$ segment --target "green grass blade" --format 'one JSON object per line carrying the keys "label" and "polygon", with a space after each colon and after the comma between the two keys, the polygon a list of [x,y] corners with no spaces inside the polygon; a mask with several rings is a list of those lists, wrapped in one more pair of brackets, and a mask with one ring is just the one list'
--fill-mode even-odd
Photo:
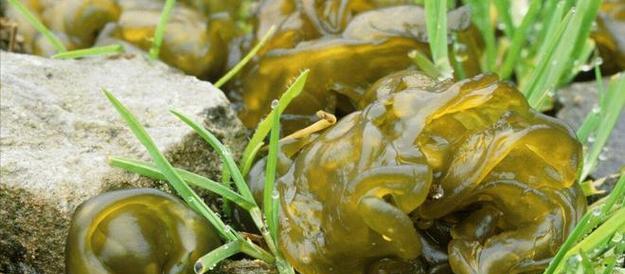
{"label": "green grass blade", "polygon": [[107,90],[102,90],[105,95],[126,122],[133,133],[146,149],[156,165],[160,170],[163,175],[175,190],[189,206],[207,219],[215,228],[221,236],[227,239],[234,240],[238,239],[238,235],[236,235],[231,231],[225,231],[226,226],[215,212],[212,211],[203,201],[184,181],[158,149],[154,142],[148,134],[145,129],[137,120],[134,116],[124,105]]}
{"label": "green grass blade", "polygon": [[[575,67],[574,63],[583,63],[587,60],[587,56],[583,55],[589,55],[590,51],[586,49],[589,38],[590,33],[593,25],[597,16],[602,0],[590,0],[587,6],[583,5],[582,1],[578,1],[579,10],[583,15],[580,20],[581,21],[578,26],[576,40],[574,40],[574,47],[572,51],[572,55],[568,58],[569,63],[569,67]],[[575,75],[572,75],[568,78],[571,78]],[[578,70],[573,73],[577,74]]]}
{"label": "green grass blade", "polygon": [[165,4],[161,13],[158,24],[155,30],[151,48],[150,47],[149,54],[150,58],[154,60],[158,59],[163,40],[163,38],[166,28],[168,22],[172,11],[177,0],[166,0]]}
{"label": "green grass blade", "polygon": [[[619,115],[625,106],[625,72],[617,75],[611,80],[604,99],[600,100],[599,109],[599,116],[594,134],[594,142],[585,157],[584,163],[580,179],[584,180],[596,166],[599,156],[608,140],[611,133],[618,120]],[[581,128],[585,128],[583,124]]]}
{"label": "green grass blade", "polygon": [[461,47],[459,42],[458,41],[456,33],[452,33],[453,38],[451,56],[452,60],[451,63],[453,67],[454,75],[456,80],[461,80],[466,78],[466,73],[463,64],[466,61],[463,61],[460,54],[461,54],[459,48]]}
{"label": "green grass blade", "polygon": [[207,254],[198,259],[194,265],[194,269],[195,273],[200,274],[210,271],[214,269],[218,263],[242,251],[241,250],[242,242],[239,240],[229,242],[213,250]]}
{"label": "green grass blade", "polygon": [[123,53],[124,49],[122,45],[118,44],[113,44],[115,45],[111,45],[99,47],[91,47],[93,48],[75,50],[58,53],[52,56],[52,58],[57,59],[69,59],[80,58],[89,56],[110,55]]}
{"label": "green grass blade", "polygon": [[274,24],[261,39],[246,56],[223,76],[214,84],[215,87],[220,88],[243,68],[258,52],[266,43],[273,35],[277,29]]}
{"label": "green grass blade", "polygon": [[580,57],[573,51],[577,50],[581,39],[583,44],[588,38],[589,32],[585,31],[594,21],[586,19],[588,16],[597,13],[599,0],[579,0],[574,8],[571,9],[565,18],[560,24],[558,28],[562,34],[555,37],[551,37],[547,48],[548,54],[541,56],[542,58],[529,81],[530,87],[526,94],[528,94],[528,101],[532,107],[539,109],[545,103],[549,96],[550,91],[555,90],[570,69],[572,62],[580,62],[575,58]]}
{"label": "green grass blade", "polygon": [[510,0],[494,0],[494,3],[497,10],[498,17],[501,17],[504,28],[503,29],[504,33],[507,37],[511,39],[514,35],[515,31],[515,27],[510,13],[511,8],[510,4]]}
{"label": "green grass blade", "polygon": [[443,78],[453,78],[453,70],[449,61],[447,29],[447,14],[446,1],[434,0],[425,0],[426,24],[432,58],[433,62]]}
{"label": "green grass blade", "polygon": [[213,269],[220,262],[240,252],[244,253],[254,258],[260,259],[270,264],[275,263],[275,259],[273,256],[251,242],[242,239],[238,239],[227,243],[211,251],[197,260],[194,266],[195,273],[204,273]]}
{"label": "green grass blade", "polygon": [[565,256],[566,257],[572,256],[572,255],[581,251],[592,250],[597,247],[605,245],[611,238],[612,235],[618,230],[622,230],[625,226],[625,208],[621,208],[615,212],[612,216],[591,233],[583,239],[576,245],[569,250]]}
{"label": "green grass blade", "polygon": [[465,4],[467,4],[471,7],[472,13],[471,19],[480,32],[485,44],[484,62],[482,62],[482,72],[490,72],[494,71],[496,62],[497,55],[495,31],[490,19],[490,0],[464,0]]}
{"label": "green grass blade", "polygon": [[563,263],[564,265],[567,252],[592,229],[594,228],[596,224],[601,222],[601,219],[609,215],[609,213],[617,202],[622,202],[625,195],[625,174],[621,174],[621,177],[612,191],[609,195],[600,209],[595,209],[586,213],[581,219],[568,237],[562,245],[544,273],[547,274],[560,273],[555,270],[561,268]]}
{"label": "green grass blade", "polygon": [[[278,216],[274,214],[274,201],[273,197],[278,195],[278,193],[274,186],[277,168],[277,162],[279,146],[278,144],[280,129],[280,112],[273,116],[270,135],[269,149],[265,173],[265,177],[263,197],[263,208],[270,233],[275,242],[277,238],[277,229],[276,225]],[[278,107],[278,101],[274,100],[272,103],[272,108]]]}
{"label": "green grass blade", "polygon": [[248,157],[243,157],[243,161],[242,166],[243,166],[242,171],[243,174],[248,174],[248,173],[252,166],[254,162],[255,155],[261,150],[264,144],[265,143],[261,142],[256,144],[256,147],[255,147],[251,149]]}
{"label": "green grass blade", "polygon": [[254,201],[253,196],[234,160],[230,152],[216,137],[197,122],[185,115],[175,110],[169,111],[190,127],[212,147],[218,154],[227,168],[229,169],[231,176],[239,192],[249,201]]}
{"label": "green grass blade", "polygon": [[511,46],[508,50],[506,55],[504,59],[502,67],[500,71],[500,75],[502,79],[507,79],[511,76],[513,71],[521,56],[521,52],[525,43],[529,29],[535,22],[538,14],[542,5],[542,0],[532,0],[529,8],[527,13],[524,17],[518,29],[514,33],[512,39]]}
{"label": "green grass blade", "polygon": [[[252,137],[243,152],[242,163],[252,163],[256,155],[259,150],[258,147],[263,145],[263,141],[271,129],[274,114],[280,115],[286,108],[291,101],[301,93],[303,89],[308,76],[309,70],[304,70],[281,96],[278,102],[278,106],[276,108],[272,109],[268,116],[263,119],[258,125]],[[243,174],[247,174],[249,170],[244,170]]]}
{"label": "green grass blade", "polygon": [[50,42],[57,52],[63,52],[67,51],[67,50],[59,38],[54,35],[32,12],[28,10],[26,6],[18,0],[7,0],[21,15],[25,17],[28,22]]}
{"label": "green grass blade", "polygon": [[440,74],[434,63],[431,62],[427,56],[416,50],[412,50],[408,55],[418,67],[423,72],[430,77],[436,79],[440,77]]}
{"label": "green grass blade", "polygon": [[561,1],[545,1],[544,5],[541,12],[540,21],[540,29],[538,32],[535,41],[537,42],[530,44],[530,56],[536,56],[536,53],[540,51],[540,47],[544,46],[547,43],[542,43],[547,40],[547,37],[551,37],[555,31],[559,22],[563,17],[565,13],[565,3]]}
{"label": "green grass blade", "polygon": [[[592,132],[596,130],[600,122],[600,107],[598,106],[592,109],[585,118],[581,125],[578,129],[576,133],[578,139],[585,145],[587,145],[590,136]],[[595,64],[594,70],[595,72],[595,77],[597,85],[597,89],[599,97],[599,105],[601,105],[604,100],[606,92],[604,87],[603,80],[599,64]]]}
{"label": "green grass blade", "polygon": [[554,32],[547,41],[545,41],[542,47],[542,51],[538,53],[539,57],[537,62],[537,66],[533,71],[527,82],[530,85],[526,88],[522,88],[522,92],[529,98],[536,97],[541,97],[540,92],[547,93],[546,76],[550,64],[553,64],[553,56],[560,41],[573,15],[573,13],[569,11],[559,23]]}
{"label": "green grass blade", "polygon": [[[202,188],[217,194],[226,199],[235,203],[245,209],[248,210],[255,206],[254,204],[229,188],[219,183],[197,174],[181,169],[175,169],[180,175],[184,181],[194,186]],[[160,171],[157,166],[151,163],[122,157],[112,157],[108,160],[111,166],[121,168],[128,171],[159,180],[166,180],[165,176]]]}

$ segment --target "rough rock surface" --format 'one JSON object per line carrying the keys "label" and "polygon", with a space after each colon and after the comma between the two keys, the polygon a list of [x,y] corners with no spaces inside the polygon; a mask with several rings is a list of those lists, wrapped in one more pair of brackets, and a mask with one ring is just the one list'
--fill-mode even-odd
{"label": "rough rock surface", "polygon": [[[556,115],[567,122],[575,129],[579,128],[588,113],[597,105],[598,99],[598,89],[595,81],[576,83],[562,89],[558,92],[558,102],[563,106]],[[615,127],[612,132],[608,142],[601,155],[597,167],[591,176],[595,178],[599,178],[614,174],[625,167],[625,137],[625,110],[620,116]],[[603,84],[607,87],[608,81]]]}
{"label": "rough rock surface", "polygon": [[210,148],[185,125],[167,112],[171,106],[201,121],[237,154],[244,144],[245,130],[229,107],[229,102],[221,92],[210,84],[182,74],[158,62],[151,62],[140,56],[125,55],[113,57],[65,61],[1,52],[0,59],[0,273],[45,273],[56,274],[64,272],[64,243],[71,214],[76,206],[86,199],[107,190],[131,187],[157,187],[168,190],[163,182],[156,182],[109,167],[106,157],[114,155],[148,159],[145,151],[100,91],[106,87],[135,113],[161,149],[175,165],[215,178],[219,176],[219,160]]}

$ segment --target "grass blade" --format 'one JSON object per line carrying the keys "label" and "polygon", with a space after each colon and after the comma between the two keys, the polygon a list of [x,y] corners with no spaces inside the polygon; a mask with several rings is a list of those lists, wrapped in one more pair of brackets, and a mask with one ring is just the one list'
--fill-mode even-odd
{"label": "grass blade", "polygon": [[[273,117],[270,136],[269,150],[267,158],[263,197],[263,207],[269,230],[274,242],[277,238],[277,216],[274,211],[274,203],[275,199],[273,197],[279,195],[274,185],[276,174],[279,145],[278,145],[280,129],[280,113],[276,113]],[[279,102],[275,99],[272,103],[272,108],[278,107]]]}
{"label": "grass blade", "polygon": [[[604,147],[607,142],[612,131],[618,120],[619,115],[625,106],[625,72],[614,76],[609,85],[608,89],[600,100],[598,113],[591,112],[589,115],[598,115],[600,118],[588,118],[587,121],[595,124],[590,126],[583,124],[579,129],[587,130],[594,127],[596,130],[588,136],[586,140],[594,134],[594,142],[589,151],[585,154],[584,163],[580,177],[580,181],[584,180],[596,166],[599,157]],[[588,134],[584,130],[582,134]]]}
{"label": "grass blade", "polygon": [[[184,181],[194,186],[202,188],[217,194],[226,199],[235,203],[245,209],[248,210],[255,206],[254,204],[224,185],[197,174],[181,169],[175,169],[180,175]],[[158,180],[166,180],[165,176],[160,171],[154,164],[147,162],[120,157],[112,157],[108,160],[111,166],[121,168],[125,170]]]}
{"label": "grass blade", "polygon": [[412,50],[408,55],[419,68],[422,71],[431,78],[436,79],[440,77],[440,74],[434,63],[431,62],[427,56],[416,50]]}
{"label": "grass blade", "polygon": [[166,28],[168,22],[172,11],[177,0],[166,0],[165,4],[161,13],[158,24],[155,30],[151,48],[150,47],[149,54],[150,58],[154,60],[158,59],[160,53],[160,49],[162,45],[163,38]]}
{"label": "grass blade", "polygon": [[[304,70],[294,81],[280,98],[278,102],[278,106],[271,111],[258,125],[252,137],[244,150],[242,160],[243,163],[252,163],[260,147],[262,147],[263,141],[271,129],[274,114],[280,115],[286,108],[291,101],[301,93],[303,89],[308,76],[309,70]],[[243,170],[243,174],[247,174],[248,170]]]}
{"label": "grass blade", "polygon": [[518,61],[521,56],[521,52],[525,43],[526,39],[529,29],[534,23],[542,5],[542,0],[532,0],[529,8],[527,13],[524,17],[518,29],[516,29],[512,38],[511,46],[508,50],[503,63],[502,67],[500,71],[500,75],[502,79],[507,79],[511,76]]}
{"label": "grass blade", "polygon": [[230,174],[239,192],[249,201],[254,201],[253,196],[234,160],[230,152],[216,137],[197,122],[185,115],[175,110],[169,111],[189,126],[215,150],[221,158],[226,167],[230,172]]}
{"label": "grass blade", "polygon": [[156,165],[160,170],[163,175],[175,190],[190,207],[206,218],[212,224],[222,237],[232,240],[237,240],[239,236],[230,231],[225,230],[226,225],[222,221],[216,213],[212,211],[194,191],[190,188],[158,149],[154,142],[143,127],[129,110],[107,90],[102,90],[105,95],[126,122],[133,133],[146,149]]}
{"label": "grass blade", "polygon": [[194,269],[195,273],[199,274],[207,272],[213,269],[217,264],[223,260],[228,258],[240,252],[242,245],[240,240],[232,241],[225,244],[220,247],[213,250],[207,254],[198,259],[194,265]]}
{"label": "grass blade", "polygon": [[446,1],[434,0],[425,0],[426,24],[432,58],[433,62],[443,78],[447,79],[453,77],[453,70],[449,61],[447,29],[447,14]]}
{"label": "grass blade", "polygon": [[[544,55],[539,53],[541,59],[529,80],[530,85],[526,93],[528,96],[528,101],[532,107],[539,109],[543,106],[549,96],[549,92],[555,90],[572,65],[571,57],[581,53],[572,52],[577,49],[581,39],[582,47],[588,37],[589,32],[585,31],[594,21],[588,20],[588,16],[597,13],[601,0],[579,0],[576,6],[570,10],[565,18],[559,25],[556,37],[550,37],[548,44],[544,49],[548,52]],[[574,62],[580,62],[576,58]]]}
{"label": "grass blade", "polygon": [[490,72],[494,71],[496,62],[497,55],[495,31],[490,19],[490,0],[464,0],[464,2],[470,6],[472,11],[471,19],[478,29],[485,43],[485,49],[484,62],[482,62],[482,68],[483,72]]}
{"label": "grass blade", "polygon": [[89,56],[110,55],[123,53],[124,49],[122,45],[118,44],[113,44],[115,45],[110,45],[106,46],[75,50],[58,53],[52,56],[52,58],[57,59],[71,59],[84,57]]}
{"label": "grass blade", "polygon": [[[601,218],[605,218],[617,202],[622,202],[625,192],[625,174],[621,174],[621,176],[615,187],[605,200],[605,202],[600,209],[595,209],[586,213],[581,219],[562,245],[544,273],[545,274],[561,273],[555,271],[563,266],[566,260],[565,259],[568,251],[593,228],[594,228],[596,224],[602,222]],[[600,210],[597,213],[596,210]]]}
{"label": "grass blade", "polygon": [[[511,9],[509,0],[494,0],[495,7],[497,8],[497,13],[499,17],[501,17],[504,28],[503,29],[504,33],[508,38],[512,39],[512,36],[513,38],[515,32],[515,28],[510,12]],[[484,1],[482,0],[477,0],[480,1]]]}
{"label": "grass blade", "polygon": [[582,144],[587,145],[591,133],[595,131],[598,126],[600,122],[600,106],[604,100],[606,92],[604,86],[603,81],[603,77],[601,73],[599,64],[595,64],[594,70],[595,72],[595,77],[597,85],[597,89],[599,97],[599,105],[597,108],[593,108],[587,115],[581,125],[578,129],[576,133],[578,139]]}
{"label": "grass blade", "polygon": [[273,35],[277,29],[274,24],[261,39],[244,58],[231,69],[214,84],[215,87],[219,88],[222,86],[241,70],[258,52],[266,43]]}
{"label": "grass blade", "polygon": [[39,32],[47,39],[56,50],[58,52],[63,52],[67,51],[67,50],[59,38],[54,35],[35,15],[30,12],[26,6],[18,0],[7,0],[21,15],[25,17],[28,22]]}

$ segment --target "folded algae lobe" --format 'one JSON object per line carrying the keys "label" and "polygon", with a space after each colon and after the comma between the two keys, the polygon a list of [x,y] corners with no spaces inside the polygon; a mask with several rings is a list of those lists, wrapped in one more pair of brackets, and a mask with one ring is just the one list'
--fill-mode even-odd
{"label": "folded algae lobe", "polygon": [[115,191],[102,194],[85,202],[78,207],[73,217],[66,245],[66,274],[111,273],[193,273],[193,267],[197,259],[220,245],[221,241],[211,225],[202,217],[190,209],[174,196],[154,189],[147,188]]}
{"label": "folded algae lobe", "polygon": [[[406,1],[339,1],[313,1],[271,0],[261,2],[255,17],[254,40],[262,37],[272,25],[278,26],[278,30],[253,60],[233,79],[228,88],[232,99],[243,102],[239,117],[247,127],[253,128],[269,110],[271,101],[279,97],[293,77],[297,76],[302,69],[310,69],[310,74],[303,93],[292,102],[283,115],[283,130],[288,133],[303,127],[315,120],[315,114],[319,109],[334,113],[348,113],[354,110],[363,93],[376,80],[390,73],[412,67],[413,63],[407,55],[413,49],[429,55],[425,22],[425,12],[421,6],[408,5]],[[470,20],[470,12],[466,7],[449,13],[449,29],[458,33],[459,40],[466,48],[466,60],[463,64],[469,76],[477,74],[479,70],[478,56],[481,46]]]}
{"label": "folded algae lobe", "polygon": [[[278,183],[281,204],[280,245],[287,258],[300,273],[383,273],[380,269],[394,269],[402,273],[448,273],[450,269],[455,273],[523,273],[542,270],[575,225],[586,208],[586,201],[575,180],[581,161],[581,146],[572,131],[561,122],[531,109],[520,92],[491,75],[482,75],[452,84],[428,81],[418,72],[403,71],[381,79],[368,92],[373,101],[362,110],[348,115],[329,130],[305,140],[298,152],[285,147],[278,170],[282,173]],[[249,177],[263,178],[253,173]]]}

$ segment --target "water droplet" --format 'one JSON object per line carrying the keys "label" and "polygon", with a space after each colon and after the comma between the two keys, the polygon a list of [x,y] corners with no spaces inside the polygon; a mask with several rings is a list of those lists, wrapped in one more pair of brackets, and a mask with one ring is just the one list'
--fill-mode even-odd
{"label": "water droplet", "polygon": [[309,264],[311,262],[311,258],[308,256],[302,256],[301,259],[304,264]]}
{"label": "water droplet", "polygon": [[596,105],[591,109],[592,113],[598,114],[599,112],[600,114],[601,108],[597,105]]}
{"label": "water droplet", "polygon": [[279,105],[279,101],[274,99],[271,103],[271,108],[274,109]]}
{"label": "water droplet", "polygon": [[620,242],[624,240],[623,233],[619,232],[616,232],[612,238],[612,242],[616,243]]}
{"label": "water droplet", "polygon": [[385,235],[382,235],[383,239],[390,242],[391,241],[393,240],[389,237]]}
{"label": "water droplet", "polygon": [[599,66],[603,64],[603,59],[600,57],[598,56],[594,58],[593,57],[592,64],[595,66]]}
{"label": "water droplet", "polygon": [[600,153],[598,157],[598,160],[601,161],[605,161],[609,159],[609,157],[604,153]]}
{"label": "water droplet", "polygon": [[278,199],[280,195],[278,191],[277,190],[273,190],[272,194],[272,198],[274,199]]}
{"label": "water droplet", "polygon": [[588,143],[594,143],[596,140],[595,136],[593,135],[595,134],[591,134],[588,138],[588,140],[587,138]]}
{"label": "water droplet", "polygon": [[592,215],[596,217],[600,216],[601,214],[601,209],[599,208],[597,208],[593,210]]}
{"label": "water droplet", "polygon": [[226,225],[224,229],[224,230],[226,233],[230,233],[232,230],[232,228],[228,225]]}
{"label": "water droplet", "polygon": [[195,273],[201,273],[203,266],[200,262],[198,262],[194,265],[194,269]]}
{"label": "water droplet", "polygon": [[444,190],[442,186],[443,185],[437,184],[435,188],[433,195],[432,193],[432,198],[435,200],[441,199],[444,195]]}

